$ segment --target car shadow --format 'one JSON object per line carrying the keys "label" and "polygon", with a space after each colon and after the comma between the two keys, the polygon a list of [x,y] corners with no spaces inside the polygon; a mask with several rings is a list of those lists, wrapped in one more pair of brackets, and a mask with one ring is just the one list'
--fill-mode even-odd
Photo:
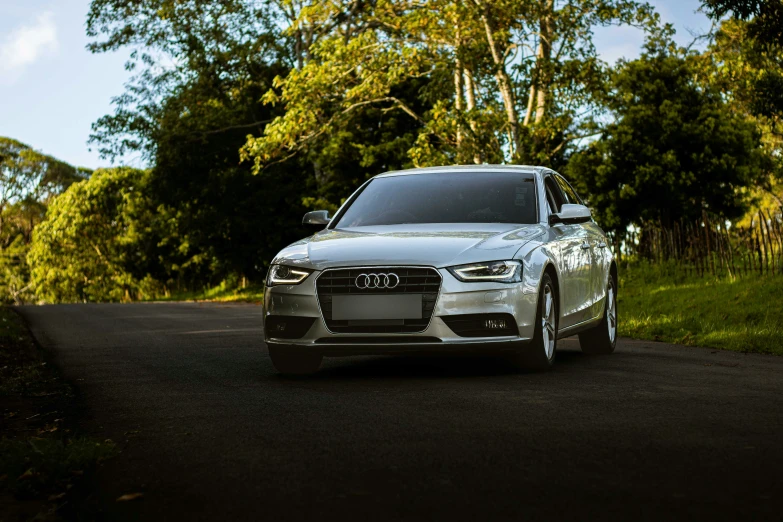
{"label": "car shadow", "polygon": [[[519,369],[501,356],[490,356],[459,354],[455,355],[401,355],[344,357],[326,358],[320,371],[314,375],[301,377],[279,376],[283,379],[320,381],[329,380],[393,378],[420,378],[424,379],[441,378],[476,378],[492,376],[543,375],[549,372],[529,372]],[[578,342],[564,341],[556,356],[554,371],[577,363],[585,358],[580,349]]]}

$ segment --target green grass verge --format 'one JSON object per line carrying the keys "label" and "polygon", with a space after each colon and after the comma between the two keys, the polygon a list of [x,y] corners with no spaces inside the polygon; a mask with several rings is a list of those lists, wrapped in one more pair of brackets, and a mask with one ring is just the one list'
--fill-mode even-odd
{"label": "green grass verge", "polygon": [[115,445],[110,442],[98,442],[84,437],[76,438],[31,437],[22,440],[0,439],[0,467],[5,477],[5,485],[14,495],[23,499],[54,496],[56,499],[70,489],[74,481],[95,468],[96,463],[115,454]]}
{"label": "green grass verge", "polygon": [[219,302],[261,302],[263,299],[263,285],[249,285],[243,288],[225,282],[214,287],[205,289],[198,291],[176,292],[167,297],[152,299],[155,301],[196,301]]}
{"label": "green grass verge", "polygon": [[50,373],[46,371],[46,363],[39,354],[21,318],[10,309],[0,306],[0,396],[32,396],[44,392],[50,382]]}
{"label": "green grass verge", "polygon": [[620,316],[619,332],[622,336],[739,351],[783,355],[783,276],[748,276],[737,280],[676,276],[673,271],[640,263],[633,263],[620,270],[618,303]]}
{"label": "green grass verge", "polygon": [[[72,388],[63,380],[55,366],[46,361],[44,354],[35,343],[22,319],[9,308],[0,306],[0,504],[7,512],[8,520],[58,520],[64,518],[80,518],[94,482],[94,475],[99,463],[116,453],[115,445],[109,440],[101,441],[75,435],[73,415],[76,396]],[[1,513],[0,520],[6,520]]]}

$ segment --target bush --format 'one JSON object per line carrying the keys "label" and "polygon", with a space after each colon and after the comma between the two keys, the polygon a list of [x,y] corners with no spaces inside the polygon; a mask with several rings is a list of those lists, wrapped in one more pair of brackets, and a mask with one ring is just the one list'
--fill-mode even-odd
{"label": "bush", "polygon": [[97,170],[90,179],[75,184],[55,199],[48,209],[46,218],[34,231],[32,244],[28,257],[33,285],[38,296],[47,302],[121,301],[143,297],[141,280],[145,289],[157,288],[145,275],[143,269],[156,261],[151,258],[148,246],[151,237],[156,235],[160,221],[145,192],[146,172],[128,168]]}

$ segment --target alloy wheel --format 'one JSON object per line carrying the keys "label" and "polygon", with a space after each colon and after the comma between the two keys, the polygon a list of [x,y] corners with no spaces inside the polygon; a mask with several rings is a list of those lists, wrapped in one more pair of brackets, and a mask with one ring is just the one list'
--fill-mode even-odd
{"label": "alloy wheel", "polygon": [[607,317],[608,333],[610,342],[614,344],[617,328],[617,312],[614,293],[612,284],[610,283],[607,293]]}
{"label": "alloy wheel", "polygon": [[542,336],[547,359],[551,359],[554,355],[554,351],[556,335],[556,327],[554,298],[551,286],[547,284],[544,290],[544,297],[542,305]]}

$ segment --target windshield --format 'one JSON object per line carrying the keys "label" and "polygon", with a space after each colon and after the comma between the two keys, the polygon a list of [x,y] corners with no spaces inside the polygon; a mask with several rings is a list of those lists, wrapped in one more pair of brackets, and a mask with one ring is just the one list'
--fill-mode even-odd
{"label": "windshield", "polygon": [[500,223],[529,224],[537,222],[534,177],[531,173],[465,171],[467,172],[417,174],[378,178],[371,181],[348,208],[336,224],[337,228],[402,224],[449,223]]}

